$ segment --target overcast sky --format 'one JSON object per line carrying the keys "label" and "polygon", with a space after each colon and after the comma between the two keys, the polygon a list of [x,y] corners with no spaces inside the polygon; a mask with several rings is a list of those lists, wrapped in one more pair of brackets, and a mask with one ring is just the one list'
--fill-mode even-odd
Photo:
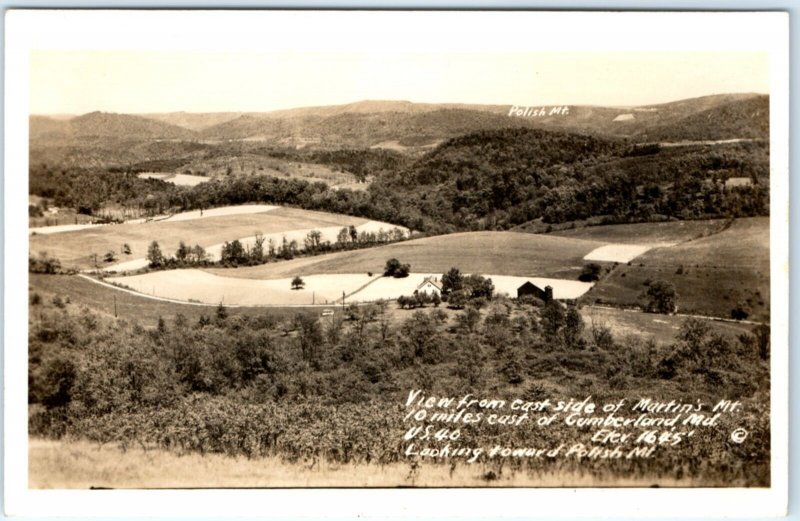
{"label": "overcast sky", "polygon": [[749,92],[768,93],[769,80],[767,53],[727,52],[469,53],[306,52],[302,53],[149,51],[59,51],[31,51],[29,105],[32,114],[80,114],[97,110],[126,113],[173,112],[266,111],[297,107],[340,104],[369,99],[521,105],[645,105],[719,93]]}

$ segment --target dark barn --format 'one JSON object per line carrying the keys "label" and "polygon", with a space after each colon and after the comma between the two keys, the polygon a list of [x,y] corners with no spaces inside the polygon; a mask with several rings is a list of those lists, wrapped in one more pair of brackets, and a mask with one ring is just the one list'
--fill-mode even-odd
{"label": "dark barn", "polygon": [[544,301],[547,302],[552,299],[552,286],[547,286],[543,289],[528,281],[527,281],[517,289],[517,299],[527,295],[531,295]]}

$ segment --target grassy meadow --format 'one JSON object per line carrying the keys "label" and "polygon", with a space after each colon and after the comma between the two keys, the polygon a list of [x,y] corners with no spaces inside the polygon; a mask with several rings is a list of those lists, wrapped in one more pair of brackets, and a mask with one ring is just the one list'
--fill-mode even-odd
{"label": "grassy meadow", "polygon": [[[136,295],[98,284],[76,275],[46,275],[30,273],[29,278],[29,286],[31,293],[38,293],[44,301],[49,302],[58,296],[61,300],[68,298],[75,310],[87,309],[94,313],[108,317],[113,317],[116,309],[117,316],[121,319],[137,322],[147,327],[154,327],[160,318],[169,321],[174,321],[178,314],[195,323],[203,316],[209,316],[215,313],[215,306],[158,301],[143,295]],[[240,306],[228,309],[228,314],[254,317],[268,315],[280,319],[294,316],[299,313],[319,313],[318,308],[287,308],[273,307],[269,308]]]}
{"label": "grassy meadow", "polygon": [[634,306],[649,281],[666,280],[674,285],[679,296],[678,303],[680,313],[705,315],[729,318],[731,310],[740,302],[749,309],[749,320],[769,321],[770,286],[769,243],[769,218],[749,218],[735,220],[730,227],[716,234],[668,247],[651,250],[627,265],[619,265],[584,296],[583,301],[625,306]]}
{"label": "grassy meadow", "polygon": [[[634,338],[653,341],[660,344],[666,344],[674,341],[687,317],[675,315],[657,315],[643,312],[633,309],[622,309],[589,305],[584,305],[580,311],[587,328],[585,334],[588,340],[591,334],[592,325],[600,327],[608,327],[614,336],[619,339]],[[713,332],[727,336],[734,337],[744,333],[748,333],[753,329],[753,325],[738,322],[707,319],[703,321],[709,326]]]}
{"label": "grassy meadow", "polygon": [[573,279],[577,279],[584,263],[583,256],[603,244],[592,241],[509,232],[467,232],[422,238],[368,249],[344,252],[232,270],[208,269],[212,273],[253,279],[325,273],[382,273],[387,259],[396,258],[402,262],[411,264],[412,272],[443,273],[455,265],[464,273],[477,273]]}
{"label": "grassy meadow", "polygon": [[552,235],[569,238],[591,240],[613,243],[628,244],[679,243],[711,235],[722,230],[726,222],[722,219],[706,220],[676,221],[645,223],[587,226],[551,232],[547,235]]}
{"label": "grassy meadow", "polygon": [[[64,266],[85,269],[95,268],[91,254],[96,253],[101,263],[103,255],[110,250],[116,252],[120,262],[145,257],[149,243],[157,239],[163,252],[172,254],[181,240],[190,245],[198,244],[205,247],[253,235],[258,232],[266,234],[298,229],[356,225],[363,224],[368,220],[343,215],[289,208],[279,208],[264,213],[205,217],[199,219],[111,225],[85,230],[48,235],[34,235],[29,238],[29,249],[34,254],[45,251],[52,257],[58,258]],[[131,248],[131,255],[120,254],[122,246],[127,243]]]}

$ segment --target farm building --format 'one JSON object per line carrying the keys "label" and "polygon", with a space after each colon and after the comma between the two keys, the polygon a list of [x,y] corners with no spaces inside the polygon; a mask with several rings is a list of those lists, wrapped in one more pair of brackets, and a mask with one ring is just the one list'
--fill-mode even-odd
{"label": "farm building", "polygon": [[543,289],[529,281],[527,281],[517,289],[517,298],[520,298],[524,296],[531,295],[544,301],[547,302],[553,298],[553,291],[552,287],[548,285]]}
{"label": "farm building", "polygon": [[442,285],[436,277],[426,277],[421,284],[417,286],[416,291],[419,292],[426,292],[432,295],[434,293],[441,295],[442,289]]}

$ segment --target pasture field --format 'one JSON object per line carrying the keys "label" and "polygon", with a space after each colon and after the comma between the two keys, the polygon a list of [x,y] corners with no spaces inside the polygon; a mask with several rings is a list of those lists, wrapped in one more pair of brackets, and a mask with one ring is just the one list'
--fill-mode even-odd
{"label": "pasture field", "polygon": [[195,269],[179,269],[153,272],[125,277],[108,277],[107,281],[127,287],[141,293],[154,296],[185,301],[195,301],[212,304],[217,303],[248,306],[269,305],[307,305],[333,303],[337,300],[341,300],[343,294],[350,294],[369,282],[371,278],[364,274],[322,274],[303,277],[306,286],[302,289],[292,289],[291,278],[262,280],[255,280],[220,276]]}
{"label": "pasture field", "polygon": [[[51,235],[32,235],[29,241],[29,249],[32,255],[45,251],[51,256],[58,258],[65,267],[94,268],[92,255],[96,253],[101,262],[104,254],[109,251],[117,252],[118,261],[123,262],[144,258],[150,241],[157,240],[165,254],[173,254],[181,240],[190,245],[199,244],[204,247],[252,235],[258,232],[269,234],[291,230],[356,225],[364,224],[366,220],[349,216],[288,208],[278,208],[264,213],[206,216],[211,210],[206,210],[202,219],[189,219],[182,217],[166,220],[141,223],[125,223]],[[120,254],[122,246],[127,243],[131,248],[131,255]]]}
{"label": "pasture field", "polygon": [[430,273],[441,274],[455,266],[465,273],[473,273],[576,280],[584,264],[583,256],[604,244],[595,241],[510,232],[467,232],[418,239],[367,249],[335,253],[231,270],[211,269],[206,271],[220,275],[255,279],[274,278],[325,273],[368,273],[382,274],[387,259],[396,258],[401,262],[410,264],[412,273]]}
{"label": "pasture field", "polygon": [[717,234],[673,246],[649,251],[628,265],[620,265],[608,276],[600,281],[584,298],[584,302],[595,302],[626,306],[635,304],[649,281],[664,280],[673,283],[679,296],[677,309],[680,313],[727,317],[738,303],[743,303],[750,311],[749,320],[768,321],[770,312],[769,218],[748,218],[737,220],[727,229]]}
{"label": "pasture field", "polygon": [[677,221],[646,223],[590,226],[552,232],[548,235],[605,242],[636,245],[641,244],[666,243],[678,243],[714,234],[722,230],[726,221],[722,219],[715,219],[711,220]]}
{"label": "pasture field", "polygon": [[643,244],[639,245],[619,244],[609,244],[599,247],[588,254],[583,258],[588,261],[609,262],[615,262],[622,263],[629,262],[653,248],[673,245],[668,243],[661,243],[659,244]]}
{"label": "pasture field", "polygon": [[[114,316],[115,304],[118,317],[123,319],[134,320],[147,327],[155,326],[160,317],[171,323],[179,313],[195,324],[201,316],[212,316],[215,312],[215,307],[153,300],[145,296],[136,295],[95,283],[78,276],[70,275],[46,275],[30,273],[29,278],[30,292],[39,294],[45,302],[50,302],[57,295],[63,300],[68,297],[70,302],[68,309],[79,310],[87,308],[94,312],[110,317]],[[245,307],[226,307],[229,315],[263,316],[268,315],[281,319],[293,316],[298,313],[310,312],[315,314],[319,313],[319,308]]]}
{"label": "pasture field", "polygon": [[508,471],[493,479],[486,478],[491,471],[496,476],[496,467],[485,464],[462,464],[451,470],[449,465],[420,464],[414,471],[409,463],[394,463],[383,465],[356,463],[339,464],[322,460],[304,465],[286,462],[276,457],[248,458],[209,453],[204,455],[194,453],[179,455],[162,449],[131,447],[124,450],[112,444],[99,444],[86,441],[29,438],[29,487],[33,489],[88,489],[92,487],[121,488],[188,488],[251,487],[343,487],[383,487],[406,486],[429,487],[483,487],[487,486],[514,487],[532,486],[537,487],[588,486],[650,486],[654,484],[670,487],[698,485],[691,479],[615,478],[606,480],[584,473]]}
{"label": "pasture field", "polygon": [[[580,309],[586,328],[584,335],[586,339],[590,340],[592,326],[607,326],[616,339],[623,341],[628,336],[640,339],[651,339],[657,343],[664,344],[672,343],[686,318],[682,316],[645,313],[637,310],[612,308],[590,305],[586,305]],[[706,323],[710,326],[712,331],[734,338],[743,333],[750,333],[755,326],[749,324],[716,320],[707,320]]]}
{"label": "pasture field", "polygon": [[40,234],[46,235],[69,232],[90,229],[105,225],[102,224],[85,223],[81,224],[68,224],[37,227],[29,228],[29,235]]}
{"label": "pasture field", "polygon": [[161,220],[173,222],[234,215],[244,215],[269,212],[280,208],[272,205],[250,204],[249,205],[229,206],[215,208],[211,208],[204,210],[196,210],[183,212],[172,215],[164,219],[153,219],[156,220]]}

